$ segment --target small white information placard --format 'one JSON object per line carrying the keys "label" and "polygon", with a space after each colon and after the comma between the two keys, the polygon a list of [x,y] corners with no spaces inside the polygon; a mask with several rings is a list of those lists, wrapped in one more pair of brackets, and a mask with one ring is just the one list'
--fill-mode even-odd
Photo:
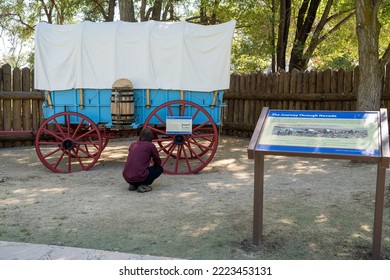
{"label": "small white information placard", "polygon": [[190,116],[167,116],[166,119],[166,133],[169,134],[192,134],[192,117]]}

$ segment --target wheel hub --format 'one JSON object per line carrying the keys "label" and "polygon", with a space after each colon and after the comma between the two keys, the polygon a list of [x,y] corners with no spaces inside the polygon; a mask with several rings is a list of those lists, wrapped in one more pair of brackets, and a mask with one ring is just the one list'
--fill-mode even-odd
{"label": "wheel hub", "polygon": [[185,142],[185,136],[183,135],[176,135],[174,138],[174,143],[177,145],[183,145]]}
{"label": "wheel hub", "polygon": [[69,151],[70,150],[75,146],[75,142],[71,139],[64,139],[62,143],[62,146],[64,149]]}

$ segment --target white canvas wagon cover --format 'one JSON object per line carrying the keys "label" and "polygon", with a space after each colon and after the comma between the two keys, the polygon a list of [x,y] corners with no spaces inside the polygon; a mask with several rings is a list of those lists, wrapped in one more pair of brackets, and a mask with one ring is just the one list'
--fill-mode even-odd
{"label": "white canvas wagon cover", "polygon": [[54,25],[42,22],[37,25],[35,33],[35,77],[34,84],[36,89],[45,90],[62,90],[76,88],[84,88],[105,89],[110,88],[117,79],[126,78],[132,81],[134,88],[167,89],[177,89],[199,91],[209,91],[229,88],[230,78],[230,60],[232,40],[235,25],[235,21],[209,26],[205,26],[184,22],[165,22],[151,21],[136,23],[118,21],[99,23],[87,22],[69,25]]}

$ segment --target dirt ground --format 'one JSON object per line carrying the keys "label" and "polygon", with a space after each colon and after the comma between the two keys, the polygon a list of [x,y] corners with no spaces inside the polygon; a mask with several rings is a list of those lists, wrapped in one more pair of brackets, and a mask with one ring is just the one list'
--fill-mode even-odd
{"label": "dirt ground", "polygon": [[[102,154],[98,163],[90,171],[67,174],[56,174],[45,168],[39,160],[33,147],[0,149],[0,240],[60,245],[191,259],[286,259],[371,259],[376,176],[376,165],[339,160],[270,156],[266,157],[265,170],[264,242],[258,247],[252,245],[252,223],[254,162],[247,157],[247,147],[250,139],[244,139],[222,136],[214,159],[206,168],[196,175],[163,175],[155,182],[153,191],[148,193],[130,192],[121,175],[122,168],[127,155],[127,148],[134,139],[112,140]],[[388,170],[386,180],[386,192],[382,239],[382,259],[390,259],[390,190],[388,181],[390,174]]]}

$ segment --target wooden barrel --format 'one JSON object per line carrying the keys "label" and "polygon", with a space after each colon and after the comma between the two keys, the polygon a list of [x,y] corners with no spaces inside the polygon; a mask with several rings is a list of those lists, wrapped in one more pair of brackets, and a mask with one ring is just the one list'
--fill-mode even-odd
{"label": "wooden barrel", "polygon": [[131,125],[134,121],[134,93],[133,89],[132,84],[129,80],[125,79],[121,79],[116,81],[113,85],[112,93],[111,98],[111,109],[112,125]]}
{"label": "wooden barrel", "polygon": [[111,97],[111,109],[112,125],[131,125],[134,121],[134,91],[113,91]]}

